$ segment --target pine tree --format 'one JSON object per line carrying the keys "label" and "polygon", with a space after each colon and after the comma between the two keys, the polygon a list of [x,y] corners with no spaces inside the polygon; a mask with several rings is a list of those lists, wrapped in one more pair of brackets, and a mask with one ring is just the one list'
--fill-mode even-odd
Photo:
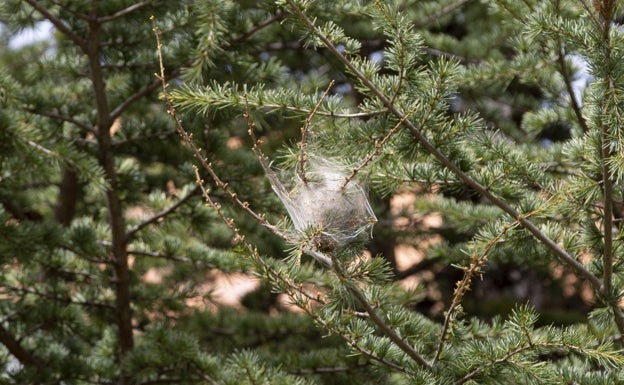
{"label": "pine tree", "polygon": [[[443,0],[419,1],[145,1],[67,2],[36,0],[10,0],[0,6],[4,29],[1,86],[0,271],[0,371],[6,383],[408,384],[612,384],[624,381],[621,232],[622,206],[621,96],[622,7],[616,0],[489,1]],[[514,297],[500,309],[486,310],[509,269],[528,285],[553,287],[540,293],[552,304],[564,296],[556,272],[575,279],[594,298],[583,314],[567,312],[558,317],[534,296]],[[212,300],[203,289],[214,272],[254,274],[261,287],[243,300],[246,310],[189,305],[200,296]],[[11,35],[45,19],[55,27],[51,40],[19,48],[9,47]],[[399,267],[394,245],[419,245],[434,238],[442,240],[427,248],[424,260],[408,268]],[[391,197],[407,192],[416,198],[405,214],[390,211]],[[399,279],[426,272],[434,276],[416,290],[405,290]],[[435,287],[442,293],[444,312],[436,311],[427,293]],[[418,218],[431,214],[440,216],[442,224],[425,226]],[[591,76],[586,87],[577,86],[583,62]],[[410,215],[407,226],[398,226],[397,216]],[[295,305],[286,308],[275,299],[278,295]]]}

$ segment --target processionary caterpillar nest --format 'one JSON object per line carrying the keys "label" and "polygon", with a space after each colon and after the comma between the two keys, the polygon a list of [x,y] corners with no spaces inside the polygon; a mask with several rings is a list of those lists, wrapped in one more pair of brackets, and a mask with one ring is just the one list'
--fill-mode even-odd
{"label": "processionary caterpillar nest", "polygon": [[263,166],[271,184],[274,190],[286,208],[295,228],[299,234],[314,234],[312,240],[314,249],[323,252],[328,252],[347,245],[369,230],[377,220],[368,200],[365,189],[359,182],[352,178],[346,167],[335,162],[315,156],[306,159],[305,165],[299,164],[297,170],[281,173],[281,180],[264,159]]}

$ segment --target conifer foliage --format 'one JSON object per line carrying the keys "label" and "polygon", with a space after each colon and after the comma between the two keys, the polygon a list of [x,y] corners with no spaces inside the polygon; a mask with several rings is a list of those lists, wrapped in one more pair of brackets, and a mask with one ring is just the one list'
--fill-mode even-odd
{"label": "conifer foliage", "polygon": [[[7,383],[143,384],[614,384],[624,382],[624,260],[623,256],[624,172],[622,105],[624,100],[624,5],[616,0],[404,0],[400,1],[302,0],[75,1],[9,0],[0,4],[1,32],[0,117],[0,380]],[[256,276],[258,286],[236,309],[218,304],[211,290],[222,276]],[[15,47],[14,35],[45,20],[52,34],[45,41]],[[399,262],[398,245],[424,249],[423,259],[406,268]],[[391,202],[405,193],[416,199],[399,213]],[[405,277],[419,280],[417,289],[405,289]],[[440,218],[439,224],[423,224],[428,216]]]}

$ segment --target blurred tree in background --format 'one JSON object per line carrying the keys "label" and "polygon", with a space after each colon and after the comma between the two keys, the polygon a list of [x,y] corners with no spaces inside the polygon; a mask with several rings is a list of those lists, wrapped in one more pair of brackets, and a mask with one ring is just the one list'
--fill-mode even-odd
{"label": "blurred tree in background", "polygon": [[[169,384],[612,384],[624,382],[622,220],[624,213],[622,109],[624,84],[622,10],[617,0],[575,1],[440,0],[422,1],[217,1],[77,1],[9,0],[0,3],[0,262],[0,381],[6,383]],[[221,282],[256,276],[239,305],[226,307],[216,298]],[[42,41],[15,46],[19,34],[46,21],[51,35]]]}

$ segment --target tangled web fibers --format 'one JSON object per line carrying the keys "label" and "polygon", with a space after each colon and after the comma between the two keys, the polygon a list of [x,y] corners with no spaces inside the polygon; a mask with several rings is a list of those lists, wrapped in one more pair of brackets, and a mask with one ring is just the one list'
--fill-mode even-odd
{"label": "tangled web fibers", "polygon": [[281,174],[282,182],[272,170],[265,166],[265,170],[274,190],[286,208],[295,228],[299,234],[316,234],[315,247],[321,251],[328,251],[347,245],[364,233],[371,229],[376,219],[368,200],[366,192],[360,183],[353,179],[349,179],[350,172],[344,166],[320,157],[310,157],[305,164],[305,172],[286,171]]}

